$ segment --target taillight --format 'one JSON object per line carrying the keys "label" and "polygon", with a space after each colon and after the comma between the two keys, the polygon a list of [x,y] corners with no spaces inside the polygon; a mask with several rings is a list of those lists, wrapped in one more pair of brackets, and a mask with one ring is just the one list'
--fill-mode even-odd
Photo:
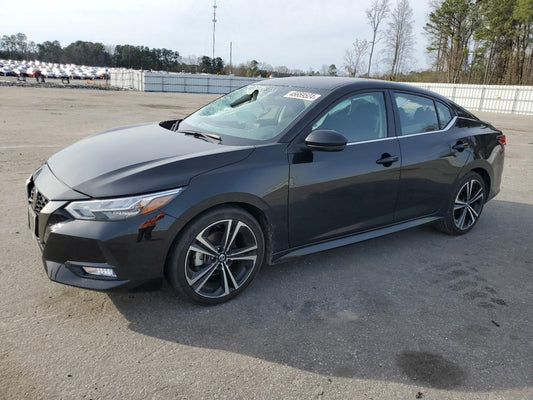
{"label": "taillight", "polygon": [[500,143],[504,146],[506,145],[506,136],[504,135],[499,135],[497,138]]}

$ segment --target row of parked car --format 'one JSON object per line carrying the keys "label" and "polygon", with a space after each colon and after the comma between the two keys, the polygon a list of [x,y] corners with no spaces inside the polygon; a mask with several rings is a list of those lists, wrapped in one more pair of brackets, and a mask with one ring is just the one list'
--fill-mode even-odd
{"label": "row of parked car", "polygon": [[110,68],[87,66],[83,65],[50,63],[37,61],[28,61],[6,60],[0,59],[0,76],[27,77],[41,76],[46,78],[73,79],[82,79],[86,80],[101,79],[109,79]]}

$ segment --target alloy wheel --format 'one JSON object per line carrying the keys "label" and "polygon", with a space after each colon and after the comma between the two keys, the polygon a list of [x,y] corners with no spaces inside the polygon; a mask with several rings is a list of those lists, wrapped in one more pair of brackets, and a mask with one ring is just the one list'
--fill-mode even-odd
{"label": "alloy wheel", "polygon": [[221,298],[227,296],[240,287],[247,281],[256,265],[258,257],[258,244],[257,239],[252,230],[246,223],[235,219],[224,219],[209,225],[197,235],[189,246],[185,260],[185,275],[188,285],[200,296],[211,298]]}
{"label": "alloy wheel", "polygon": [[484,199],[484,189],[482,184],[476,179],[470,179],[459,190],[454,203],[453,213],[455,226],[459,229],[464,231],[470,228],[477,220],[482,210]]}

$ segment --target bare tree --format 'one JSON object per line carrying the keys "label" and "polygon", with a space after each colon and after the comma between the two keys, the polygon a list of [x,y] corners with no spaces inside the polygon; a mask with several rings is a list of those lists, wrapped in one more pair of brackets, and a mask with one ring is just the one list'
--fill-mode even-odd
{"label": "bare tree", "polygon": [[391,59],[391,77],[396,78],[399,72],[403,69],[405,60],[408,57],[414,46],[413,31],[413,12],[408,0],[397,0],[396,5],[391,15],[391,21],[389,22],[386,34],[387,42],[387,47],[392,54]]}
{"label": "bare tree", "polygon": [[372,37],[370,52],[367,75],[370,77],[370,73],[373,54],[375,45],[379,40],[378,32],[379,26],[384,18],[386,18],[389,10],[389,0],[374,0],[370,8],[366,9],[366,15],[370,25],[371,25],[373,32],[373,39]]}
{"label": "bare tree", "polygon": [[353,43],[351,49],[346,50],[344,61],[344,66],[350,77],[356,77],[364,67],[364,61],[363,59],[366,55],[371,44],[365,39],[356,39]]}
{"label": "bare tree", "polygon": [[187,65],[199,65],[198,59],[200,59],[195,55],[190,55],[188,56],[183,58],[183,63]]}

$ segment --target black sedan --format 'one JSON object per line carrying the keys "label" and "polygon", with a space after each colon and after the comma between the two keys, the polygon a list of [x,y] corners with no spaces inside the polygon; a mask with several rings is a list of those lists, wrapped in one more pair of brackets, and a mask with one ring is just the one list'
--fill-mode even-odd
{"label": "black sedan", "polygon": [[123,127],[90,136],[57,153],[33,173],[27,182],[29,225],[40,246],[46,272],[51,280],[79,287],[102,290],[136,286],[165,276],[180,294],[192,301],[209,304],[224,302],[240,293],[248,286],[263,264],[274,263],[430,223],[448,234],[459,235],[470,231],[478,221],[485,203],[499,192],[504,159],[505,135],[444,97],[414,87],[382,81],[335,78],[304,77],[266,80],[241,88],[211,103],[184,119]]}

